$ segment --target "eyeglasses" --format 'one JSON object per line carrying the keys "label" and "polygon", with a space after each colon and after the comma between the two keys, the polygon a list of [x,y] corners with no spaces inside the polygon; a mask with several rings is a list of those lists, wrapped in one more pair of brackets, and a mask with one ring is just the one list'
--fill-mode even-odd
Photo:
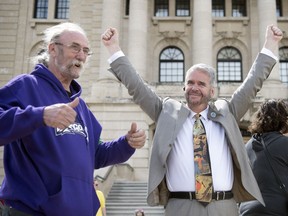
{"label": "eyeglasses", "polygon": [[83,53],[87,56],[91,56],[93,54],[91,50],[87,47],[82,47],[78,44],[77,43],[73,43],[68,45],[58,42],[55,42],[56,45],[64,46],[70,49],[73,53],[77,54],[78,53],[82,50],[83,50]]}

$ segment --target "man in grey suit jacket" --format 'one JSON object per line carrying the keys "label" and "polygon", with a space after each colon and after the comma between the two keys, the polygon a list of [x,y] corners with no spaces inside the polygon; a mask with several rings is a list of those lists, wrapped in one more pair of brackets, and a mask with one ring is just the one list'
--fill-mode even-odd
{"label": "man in grey suit jacket", "polygon": [[[187,104],[168,98],[161,98],[147,86],[124,55],[120,48],[117,29],[111,28],[107,29],[102,35],[102,41],[111,55],[109,61],[111,67],[110,71],[126,86],[135,103],[139,105],[142,109],[156,124],[156,129],[154,139],[149,171],[148,194],[147,201],[149,205],[165,205],[165,215],[169,216],[176,215],[184,216],[188,215],[199,216],[229,216],[238,215],[237,203],[249,200],[256,199],[264,204],[259,188],[251,170],[241,134],[237,124],[249,108],[262,86],[264,81],[269,75],[277,60],[276,54],[278,49],[278,43],[282,38],[282,31],[274,25],[267,26],[264,46],[258,55],[242,85],[236,90],[229,101],[222,99],[212,100],[215,86],[215,70],[206,64],[198,64],[191,67],[186,74],[184,90]],[[195,199],[195,185],[194,162],[192,131],[196,113],[200,113],[206,131],[209,148],[213,182],[213,200],[207,205],[203,205]]]}

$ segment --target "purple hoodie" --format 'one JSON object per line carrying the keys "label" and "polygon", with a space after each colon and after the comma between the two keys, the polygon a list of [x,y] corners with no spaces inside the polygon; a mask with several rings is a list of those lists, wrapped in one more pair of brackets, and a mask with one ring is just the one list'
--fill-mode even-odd
{"label": "purple hoodie", "polygon": [[81,87],[76,81],[72,81],[71,86],[72,97],[68,96],[60,81],[42,64],[38,64],[32,73],[19,76],[12,80],[0,90],[0,145],[4,147],[4,159],[5,177],[0,190],[0,198],[7,204],[21,211],[36,215],[44,215],[58,216],[68,215],[95,216],[96,212],[99,207],[99,202],[93,186],[93,170],[99,168],[123,162],[129,159],[135,151],[127,142],[124,136],[115,141],[100,143],[100,136],[102,127],[88,108],[82,98],[75,109],[77,113],[76,121],[64,130],[57,129],[45,126],[43,122],[43,112],[45,107],[53,104],[70,102],[76,97],[80,97]]}

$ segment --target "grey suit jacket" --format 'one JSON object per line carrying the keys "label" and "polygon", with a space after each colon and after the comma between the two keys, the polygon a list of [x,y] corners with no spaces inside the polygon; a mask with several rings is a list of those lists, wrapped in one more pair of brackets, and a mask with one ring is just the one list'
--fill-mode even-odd
{"label": "grey suit jacket", "polygon": [[[169,192],[165,184],[166,164],[167,158],[172,148],[179,131],[190,112],[186,105],[170,98],[163,99],[156,95],[142,79],[137,73],[126,57],[120,57],[111,64],[110,70],[127,88],[135,103],[139,105],[142,109],[150,118],[156,122],[156,129],[154,138],[149,170],[148,193],[147,201],[149,205],[166,205],[169,197]],[[251,169],[243,141],[243,139],[237,123],[246,112],[256,96],[256,93],[261,89],[263,82],[269,75],[276,62],[273,58],[261,53],[259,53],[248,74],[245,80],[239,88],[234,92],[230,101],[219,99],[209,104],[208,118],[213,121],[220,123],[225,130],[227,140],[232,154],[234,173],[233,191],[236,202],[239,202],[256,199],[265,204]]]}

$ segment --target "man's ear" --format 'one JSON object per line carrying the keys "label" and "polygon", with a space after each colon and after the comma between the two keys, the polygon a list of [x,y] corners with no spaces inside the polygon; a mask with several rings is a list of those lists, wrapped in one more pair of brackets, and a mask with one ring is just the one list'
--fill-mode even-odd
{"label": "man's ear", "polygon": [[181,89],[184,91],[185,91],[185,86]]}
{"label": "man's ear", "polygon": [[215,89],[214,86],[211,90],[211,93],[212,97],[213,97],[215,93]]}
{"label": "man's ear", "polygon": [[48,53],[54,55],[55,55],[55,46],[56,48],[55,43],[50,43],[48,46]]}

